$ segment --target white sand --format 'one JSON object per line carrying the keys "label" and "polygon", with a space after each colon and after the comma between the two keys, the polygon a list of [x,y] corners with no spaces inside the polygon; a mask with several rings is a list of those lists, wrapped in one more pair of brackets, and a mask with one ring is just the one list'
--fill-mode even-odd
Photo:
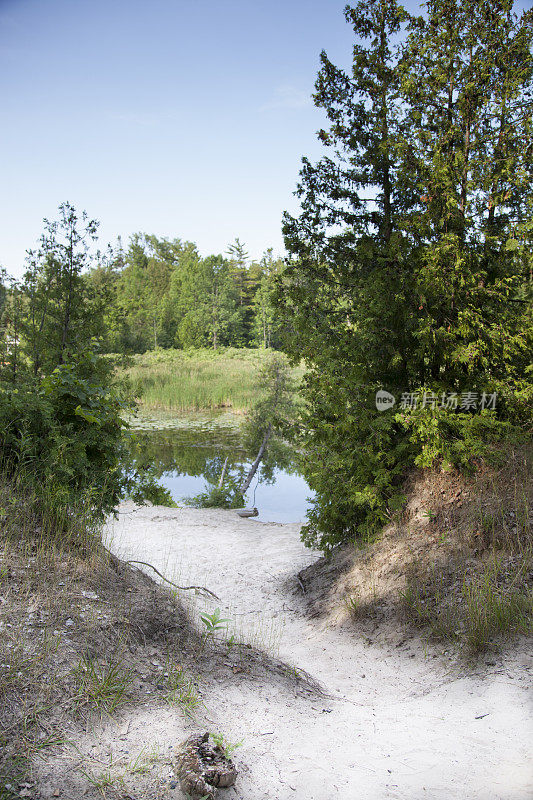
{"label": "white sand", "polygon": [[285,581],[317,557],[299,542],[299,525],[268,524],[239,518],[234,511],[134,507],[123,505],[119,519],[107,527],[112,549],[121,557],[148,561],[177,583],[203,583],[221,597],[221,607],[256,644],[278,640],[280,657],[318,678],[331,697],[304,697],[279,680],[261,684],[248,681],[221,686],[215,680],[205,699],[210,720],[232,741],[245,740],[234,756],[240,769],[237,786],[220,795],[248,800],[387,800],[391,799],[420,800],[525,800],[533,797],[533,773],[529,756],[533,734],[533,719],[527,669],[533,661],[523,652],[493,666],[462,674],[447,668],[415,639],[402,649],[374,645],[347,628],[326,627],[303,616],[301,600],[288,590]]}

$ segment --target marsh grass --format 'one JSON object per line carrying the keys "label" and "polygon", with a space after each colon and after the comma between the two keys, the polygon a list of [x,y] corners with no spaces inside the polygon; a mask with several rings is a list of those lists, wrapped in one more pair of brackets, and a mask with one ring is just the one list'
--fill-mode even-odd
{"label": "marsh grass", "polygon": [[[187,411],[228,407],[236,411],[244,411],[250,408],[256,395],[257,371],[270,356],[270,350],[225,348],[215,352],[205,349],[184,351],[180,350],[159,350],[132,357],[132,363],[120,372],[120,376],[126,378],[135,395],[146,408],[160,408],[178,411]],[[300,367],[293,369],[294,377],[300,382],[303,371]]]}

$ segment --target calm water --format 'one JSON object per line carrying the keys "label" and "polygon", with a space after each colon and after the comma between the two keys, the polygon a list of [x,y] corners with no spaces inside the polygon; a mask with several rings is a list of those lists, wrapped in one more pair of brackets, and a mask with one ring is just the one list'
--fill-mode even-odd
{"label": "calm water", "polygon": [[[135,435],[134,451],[139,465],[150,465],[162,485],[169,489],[174,500],[180,502],[206,491],[219,480],[226,456],[228,460],[227,474],[236,480],[246,473],[257,453],[246,452],[240,430],[238,416],[226,412],[214,413],[190,413],[178,416],[174,413],[146,412],[130,422]],[[260,513],[256,520],[274,522],[304,522],[309,504],[308,499],[312,493],[302,476],[298,474],[294,458],[288,449],[283,449],[270,464],[259,468],[245,497],[246,505],[255,505]]]}

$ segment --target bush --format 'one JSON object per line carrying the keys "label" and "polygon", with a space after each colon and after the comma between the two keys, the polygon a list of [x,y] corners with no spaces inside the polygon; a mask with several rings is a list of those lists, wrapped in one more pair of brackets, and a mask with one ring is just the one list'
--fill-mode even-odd
{"label": "bush", "polygon": [[124,436],[122,414],[130,405],[111,389],[101,359],[90,352],[69,363],[60,365],[40,381],[0,385],[1,469],[9,478],[21,474],[37,489],[45,487],[48,498],[54,498],[57,509],[83,506],[90,509],[98,519],[113,511],[121,499],[129,493],[140,501],[144,498],[160,502],[169,502],[168,493],[156,484],[149,472],[139,473],[134,470]]}
{"label": "bush", "polygon": [[234,481],[229,481],[229,484],[222,487],[214,486],[209,487],[207,491],[199,494],[194,497],[187,500],[188,504],[197,508],[222,508],[233,509],[245,507],[243,497],[237,492],[238,486]]}
{"label": "bush", "polygon": [[523,429],[506,420],[496,419],[495,412],[465,413],[428,407],[396,412],[392,410],[380,412],[372,409],[373,392],[369,392],[368,398],[361,400],[358,415],[338,408],[334,410],[322,400],[323,418],[318,425],[313,419],[311,432],[304,440],[303,469],[310,486],[316,493],[312,508],[308,515],[309,522],[302,529],[302,539],[307,545],[329,552],[338,544],[351,539],[372,537],[404,503],[403,481],[413,466],[427,468],[439,465],[444,469],[457,468],[469,474],[482,462],[497,463],[503,457],[499,442],[518,443],[526,437]]}

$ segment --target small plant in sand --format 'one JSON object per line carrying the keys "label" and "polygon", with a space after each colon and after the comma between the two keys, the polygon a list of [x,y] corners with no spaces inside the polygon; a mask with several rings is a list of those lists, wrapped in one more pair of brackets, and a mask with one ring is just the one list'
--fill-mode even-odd
{"label": "small plant in sand", "polygon": [[191,715],[194,710],[199,707],[202,703],[193,680],[186,674],[182,667],[169,659],[165,665],[163,673],[160,682],[166,684],[168,691],[165,698],[168,703],[179,705],[187,715]]}
{"label": "small plant in sand", "polygon": [[204,632],[204,639],[214,636],[218,632],[222,630],[226,627],[226,623],[230,622],[230,619],[221,617],[221,612],[220,608],[216,608],[215,611],[210,614],[206,612],[202,613],[200,617],[206,628]]}
{"label": "small plant in sand", "polygon": [[97,774],[90,771],[86,771],[82,770],[81,773],[86,778],[89,783],[102,793],[103,797],[105,797],[105,789],[108,789],[114,786],[114,784],[123,784],[123,780],[122,776],[114,777],[109,769]]}
{"label": "small plant in sand", "polygon": [[358,616],[360,609],[360,604],[358,598],[354,595],[350,595],[345,597],[344,602],[346,608],[349,613],[354,616]]}
{"label": "small plant in sand", "polygon": [[129,771],[132,775],[139,774],[145,774],[151,770],[153,765],[159,760],[159,748],[157,745],[153,745],[150,749],[143,747],[133,762],[129,765]]}
{"label": "small plant in sand", "polygon": [[243,739],[236,743],[232,743],[225,739],[222,733],[212,733],[210,734],[216,746],[220,747],[223,752],[226,759],[230,759],[231,756],[234,751],[243,745],[244,740]]}
{"label": "small plant in sand", "polygon": [[[185,796],[186,800],[195,800],[191,794],[185,793]],[[199,800],[210,800],[210,799],[209,795],[204,795],[201,797],[197,799]]]}

